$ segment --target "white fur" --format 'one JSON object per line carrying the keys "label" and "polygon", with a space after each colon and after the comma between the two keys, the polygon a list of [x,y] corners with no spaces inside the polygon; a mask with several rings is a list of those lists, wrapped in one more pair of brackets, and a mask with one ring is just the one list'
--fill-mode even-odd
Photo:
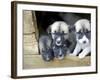
{"label": "white fur", "polygon": [[[50,24],[51,32],[51,33],[55,33],[54,32],[59,30],[59,26],[60,26],[60,30],[63,31],[65,32],[63,33],[69,33],[69,28],[68,27],[70,26],[63,21],[58,21],[54,22],[51,26]],[[68,36],[64,36],[66,40],[68,37]],[[52,35],[53,40],[54,39],[54,35]]]}
{"label": "white fur", "polygon": [[75,24],[76,32],[77,32],[81,29],[82,29],[83,26],[85,26],[83,27],[89,30],[91,30],[90,24],[89,20],[85,19],[82,19],[78,20]]}
{"label": "white fur", "polygon": [[62,43],[57,43],[59,41],[61,41],[61,37],[58,37],[56,42],[57,45],[60,46],[61,44]]}
{"label": "white fur", "polygon": [[[84,35],[82,39],[77,39],[77,43],[73,53],[74,54],[71,54],[75,56],[79,53],[79,58],[84,58],[91,50],[90,40]],[[77,32],[84,27],[85,28],[89,30],[91,29],[90,26],[90,24],[88,20],[86,19],[80,19],[82,20],[78,20],[75,24],[76,32]],[[86,41],[86,44],[83,43],[83,41]],[[79,51],[80,53],[81,48],[82,50],[82,52],[80,54]],[[83,25],[84,25],[84,26],[83,27]],[[77,37],[76,36],[76,38],[77,38]]]}

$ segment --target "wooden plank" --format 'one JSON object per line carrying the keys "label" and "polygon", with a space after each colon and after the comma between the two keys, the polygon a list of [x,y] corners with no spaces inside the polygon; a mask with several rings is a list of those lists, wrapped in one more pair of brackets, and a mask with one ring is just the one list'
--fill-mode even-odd
{"label": "wooden plank", "polygon": [[75,67],[86,66],[90,66],[91,62],[90,60],[91,60],[89,56],[85,57],[84,59],[80,59],[77,57],[70,56],[66,56],[65,59],[61,60],[55,59],[53,61],[47,62],[43,61],[42,57],[40,56],[42,55],[24,55],[24,61],[23,68],[26,69],[42,68],[50,68],[63,67]]}
{"label": "wooden plank", "polygon": [[27,46],[24,46],[24,54],[29,54],[27,55],[34,54],[39,54],[38,47],[37,43],[36,45],[29,46],[31,45]]}
{"label": "wooden plank", "polygon": [[28,10],[24,10],[23,12],[23,16],[24,24],[23,22],[24,26],[24,33],[23,34],[24,38],[23,42],[24,40],[24,45],[23,43],[24,49],[23,50],[24,54],[39,54],[38,47],[38,45],[37,38],[38,40],[37,36],[38,38],[38,33],[36,21],[35,12],[32,13],[31,9],[30,11]]}
{"label": "wooden plank", "polygon": [[24,43],[32,43],[37,42],[36,38],[35,33],[31,34],[24,35]]}
{"label": "wooden plank", "polygon": [[32,11],[27,10],[29,11],[25,10],[23,12],[24,16],[23,14],[24,18],[23,16],[24,20],[23,18],[24,22],[24,33],[31,33],[35,32],[34,21],[33,23],[32,16]]}
{"label": "wooden plank", "polygon": [[24,48],[24,54],[39,54],[38,47],[38,43],[36,39],[35,34],[31,34],[29,35],[24,35],[24,46],[23,44]]}
{"label": "wooden plank", "polygon": [[35,29],[36,37],[37,41],[39,38],[39,32],[37,24],[37,20],[36,16],[35,11],[32,11],[33,24]]}

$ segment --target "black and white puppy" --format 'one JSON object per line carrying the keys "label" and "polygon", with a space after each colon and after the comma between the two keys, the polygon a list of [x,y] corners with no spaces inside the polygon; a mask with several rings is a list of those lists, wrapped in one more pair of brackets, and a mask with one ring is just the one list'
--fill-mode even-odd
{"label": "black and white puppy", "polygon": [[[91,52],[91,26],[90,26],[90,21],[86,19],[81,19],[77,21],[74,26],[75,26],[75,30],[76,30],[76,40],[77,40],[77,43],[75,48],[73,52],[73,54],[71,54],[75,56],[79,54],[79,58],[83,58]],[[81,50],[82,50],[82,51]],[[81,52],[80,51],[81,51]],[[80,53],[79,52],[80,52]]]}
{"label": "black and white puppy", "polygon": [[48,33],[51,33],[51,36],[53,40],[53,44],[52,42],[53,46],[52,45],[53,48],[54,56],[59,59],[63,59],[65,55],[67,52],[66,51],[68,50],[67,47],[68,46],[70,45],[65,43],[68,43],[68,39],[69,35],[68,36],[69,32],[69,25],[63,21],[55,21],[54,23],[50,25],[48,29],[47,28]]}
{"label": "black and white puppy", "polygon": [[39,48],[40,54],[41,54],[44,61],[49,61],[53,60],[54,57],[53,52],[51,46],[52,42],[52,38],[49,37],[51,36],[46,35],[42,35],[39,39]]}

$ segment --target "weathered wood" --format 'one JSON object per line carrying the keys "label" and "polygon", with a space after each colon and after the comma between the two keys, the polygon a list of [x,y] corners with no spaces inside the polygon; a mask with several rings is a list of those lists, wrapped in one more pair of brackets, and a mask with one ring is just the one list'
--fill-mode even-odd
{"label": "weathered wood", "polygon": [[37,43],[34,45],[24,46],[24,55],[27,54],[39,54],[38,49]]}
{"label": "weathered wood", "polygon": [[38,43],[36,39],[34,34],[29,34],[31,35],[24,35],[24,45],[23,43],[24,47],[24,54],[39,54],[38,47]]}
{"label": "weathered wood", "polygon": [[32,11],[32,15],[33,23],[35,30],[36,35],[35,33],[35,35],[37,40],[39,39],[39,30],[38,29],[36,16],[35,11]]}
{"label": "weathered wood", "polygon": [[24,10],[23,13],[24,15],[23,16],[24,28],[24,33],[26,34],[27,33],[31,33],[35,32],[35,28],[33,24],[34,24],[33,20],[32,19],[32,11],[30,11]]}
{"label": "weathered wood", "polygon": [[27,35],[24,35],[24,43],[32,43],[37,42],[35,34],[31,34]]}
{"label": "weathered wood", "polygon": [[37,36],[38,38],[38,31],[36,21],[35,12],[27,10],[24,10],[23,12],[23,16],[24,28],[23,26],[24,30],[23,37],[24,35],[23,39],[24,38],[23,40],[24,44],[23,43],[24,49],[24,54],[39,54],[38,47]]}
{"label": "weathered wood", "polygon": [[91,62],[91,60],[89,56],[85,57],[84,59],[80,59],[77,57],[70,56],[66,56],[65,59],[61,60],[55,59],[53,61],[47,62],[43,61],[42,57],[40,56],[42,55],[24,55],[24,63],[23,68],[26,69],[40,68],[50,68],[63,67],[75,67],[86,66],[90,66]]}

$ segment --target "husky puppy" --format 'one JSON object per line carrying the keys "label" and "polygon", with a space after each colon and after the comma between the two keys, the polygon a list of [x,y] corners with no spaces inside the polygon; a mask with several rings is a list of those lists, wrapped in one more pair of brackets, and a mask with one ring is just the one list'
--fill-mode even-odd
{"label": "husky puppy", "polygon": [[53,47],[52,45],[53,48],[54,56],[59,59],[63,59],[67,52],[69,44],[67,44],[71,42],[68,41],[69,37],[69,25],[63,21],[55,21],[54,23],[50,25],[48,29],[47,30],[49,34],[50,32],[53,42],[52,41]]}
{"label": "husky puppy", "polygon": [[46,35],[42,35],[39,39],[39,49],[40,53],[42,56],[43,60],[48,61],[53,60],[54,57],[53,52],[51,47],[52,39],[51,40],[50,36]]}
{"label": "husky puppy", "polygon": [[[79,20],[75,23],[75,30],[76,30],[76,40],[77,40],[77,43],[72,55],[76,56],[77,55],[79,54],[79,58],[83,58],[91,52],[91,26],[90,26],[90,21],[86,19],[81,19]],[[82,50],[82,51],[81,50]],[[80,51],[81,51],[81,52]],[[80,52],[80,53],[79,53]]]}

